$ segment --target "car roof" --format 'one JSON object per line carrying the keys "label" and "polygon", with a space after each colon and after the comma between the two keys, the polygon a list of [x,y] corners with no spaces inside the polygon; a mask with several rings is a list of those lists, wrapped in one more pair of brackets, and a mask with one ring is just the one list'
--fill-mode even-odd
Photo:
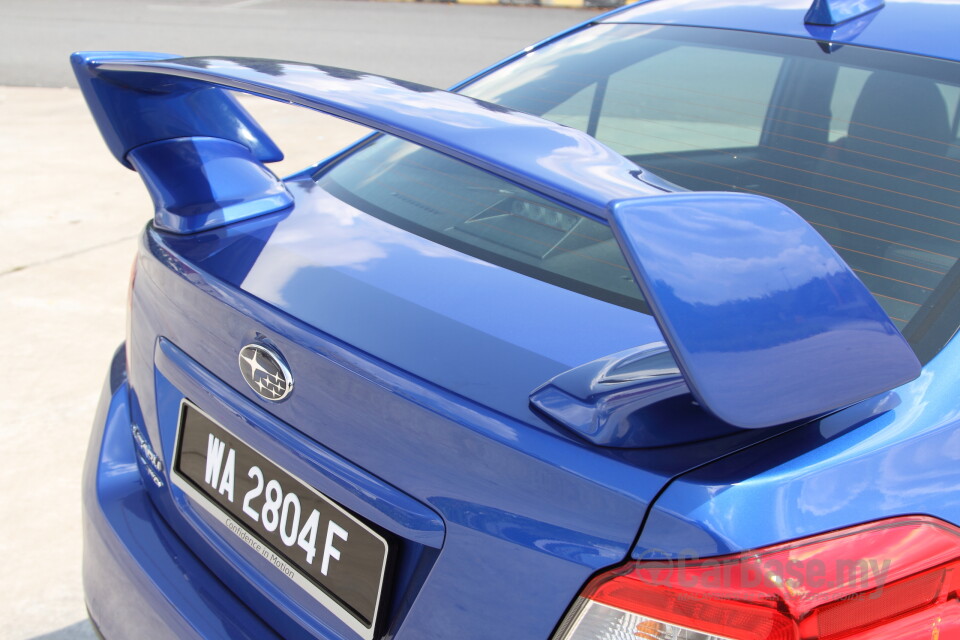
{"label": "car roof", "polygon": [[732,29],[823,40],[839,44],[853,44],[952,60],[960,60],[960,42],[957,38],[957,26],[960,22],[960,5],[953,0],[887,0],[885,6],[834,27],[805,25],[804,18],[813,0],[645,0],[612,13],[599,21],[606,23],[652,23]]}

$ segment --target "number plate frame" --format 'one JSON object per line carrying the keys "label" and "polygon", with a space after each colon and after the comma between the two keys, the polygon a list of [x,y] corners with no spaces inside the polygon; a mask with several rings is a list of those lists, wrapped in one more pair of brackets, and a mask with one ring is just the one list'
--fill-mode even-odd
{"label": "number plate frame", "polygon": [[[392,559],[391,546],[386,537],[365,521],[279,465],[208,415],[186,398],[180,405],[171,481],[204,510],[217,519],[230,533],[255,551],[283,577],[295,583],[366,640],[372,640],[378,630],[388,568]],[[284,495],[296,493],[300,506],[298,531],[304,526],[313,508],[321,512],[316,538],[316,553],[312,563],[305,563],[306,552],[295,542],[289,547],[277,539],[290,518],[281,520],[273,533],[263,525],[263,508],[266,498],[266,487],[270,480],[278,480]],[[229,491],[220,492],[209,484],[205,475],[210,435],[225,443],[219,469],[225,474],[231,449],[234,457],[233,501]],[[264,477],[263,488],[250,503],[252,510],[260,509],[257,522],[244,512],[245,496],[257,482],[247,471],[257,465]],[[328,571],[339,570],[339,580],[320,574],[329,535],[335,553],[328,558]],[[331,522],[349,533],[346,540],[328,532]],[[364,574],[358,578],[345,577],[341,574],[352,571]]]}

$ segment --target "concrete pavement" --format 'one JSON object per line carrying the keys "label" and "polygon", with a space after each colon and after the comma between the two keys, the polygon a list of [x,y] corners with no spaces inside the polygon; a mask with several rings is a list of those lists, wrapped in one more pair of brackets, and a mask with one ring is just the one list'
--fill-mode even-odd
{"label": "concrete pavement", "polygon": [[0,557],[4,558],[2,577],[4,597],[0,599],[0,638],[94,638],[87,625],[80,584],[79,474],[100,383],[110,353],[122,338],[124,327],[124,290],[137,232],[145,220],[141,212],[150,205],[136,175],[115,171],[116,163],[106,157],[77,89],[0,89],[0,172],[4,195],[0,208],[0,330],[4,338],[4,364],[15,372],[16,385],[5,385],[0,397],[0,449],[5,457],[0,469]]}
{"label": "concrete pavement", "polygon": [[[0,139],[5,147],[0,162],[4,199],[0,206],[0,331],[4,338],[4,360],[13,381],[0,394],[0,451],[5,455],[0,468],[0,555],[3,559],[0,638],[60,640],[94,638],[84,610],[80,573],[81,556],[79,478],[90,426],[109,358],[124,336],[126,286],[138,235],[153,208],[137,174],[122,168],[108,153],[77,89],[0,88]],[[250,98],[243,101],[287,152],[287,160],[274,166],[282,174],[311,163],[362,135],[365,130],[301,109]]]}
{"label": "concrete pavement", "polygon": [[436,3],[390,3],[349,0],[157,0],[0,0],[0,85],[35,86],[75,86],[64,56],[75,50],[140,50],[169,52],[180,55],[231,55],[299,60],[372,72],[444,88],[540,39],[597,15],[598,11],[514,6],[473,6]]}
{"label": "concrete pavement", "polygon": [[[126,287],[137,235],[149,218],[152,207],[137,175],[123,168],[108,154],[77,89],[0,87],[0,322],[7,384],[0,385],[0,557],[4,558],[0,579],[0,639],[72,640],[94,638],[84,610],[80,573],[81,558],[79,476],[93,414],[110,355],[124,337]],[[197,1],[187,13],[181,0],[159,0],[154,4],[124,0],[38,0],[28,3],[0,0],[0,85],[71,85],[66,56],[73,49],[139,48],[198,53],[265,55],[362,68],[444,86],[543,36],[596,13],[516,7],[486,7],[295,0],[243,2]],[[362,131],[308,111],[260,100],[245,102],[289,156],[276,170],[282,175],[311,163],[358,136]]]}

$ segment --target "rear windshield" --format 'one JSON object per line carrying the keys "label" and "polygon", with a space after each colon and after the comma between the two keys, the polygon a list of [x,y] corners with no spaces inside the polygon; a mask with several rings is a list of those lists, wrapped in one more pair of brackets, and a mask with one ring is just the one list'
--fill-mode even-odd
{"label": "rear windshield", "polygon": [[[463,93],[579,128],[682,189],[739,191],[772,197],[792,207],[822,234],[862,279],[923,360],[928,361],[956,331],[960,317],[960,266],[960,202],[958,114],[960,74],[955,63],[850,46],[831,48],[810,40],[711,29],[626,25],[597,25],[537,51],[473,83]],[[464,252],[578,292],[641,311],[647,310],[608,228],[537,195],[437,153],[383,135],[317,176],[322,186],[340,198],[376,216]]]}

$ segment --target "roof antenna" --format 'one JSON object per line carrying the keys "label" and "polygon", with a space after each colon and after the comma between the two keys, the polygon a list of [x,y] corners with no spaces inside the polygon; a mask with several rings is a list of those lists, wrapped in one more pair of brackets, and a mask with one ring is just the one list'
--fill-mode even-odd
{"label": "roof antenna", "polygon": [[877,14],[876,12],[884,6],[884,0],[814,0],[805,17],[805,25],[808,32],[813,36],[824,53],[830,54],[842,47],[844,43],[853,41],[867,27]]}
{"label": "roof antenna", "polygon": [[884,7],[884,0],[814,0],[805,17],[805,25],[835,26]]}

